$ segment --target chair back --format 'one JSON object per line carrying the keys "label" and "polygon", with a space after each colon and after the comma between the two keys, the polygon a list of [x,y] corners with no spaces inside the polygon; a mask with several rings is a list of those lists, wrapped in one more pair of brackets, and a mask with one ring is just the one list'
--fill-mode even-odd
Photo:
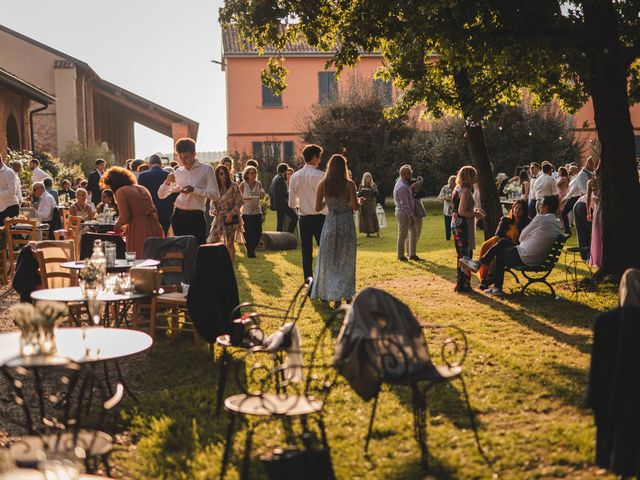
{"label": "chair back", "polygon": [[69,226],[69,220],[70,216],[68,208],[64,208],[60,209],[62,224],[62,228],[66,230]]}
{"label": "chair back", "polygon": [[[190,284],[193,278],[196,264],[196,259],[199,246],[195,237],[190,235],[165,238],[159,237],[150,237],[145,240],[143,246],[143,257],[146,259],[155,259],[161,261],[163,266],[167,267],[181,265],[181,269],[179,272],[171,271],[165,268],[165,275],[163,278],[163,284],[170,285],[179,284],[184,281],[185,283]],[[176,252],[181,253],[183,257],[180,264],[177,258],[166,257],[166,254]]]}
{"label": "chair back", "polygon": [[362,398],[366,400],[376,395],[383,380],[400,380],[424,369],[432,364],[422,328],[407,306],[388,293],[374,288],[366,288],[357,294],[350,307],[336,345],[334,361],[339,371]]}
{"label": "chair back", "polygon": [[5,231],[7,242],[7,246],[9,254],[9,263],[13,271],[14,269],[17,256],[22,248],[23,248],[31,241],[35,241],[37,238],[36,220],[30,220],[15,218],[5,220]]}
{"label": "chair back", "polygon": [[[285,352],[274,351],[272,355],[285,357],[284,361],[280,360],[275,361],[276,368],[270,369],[264,361],[252,364],[248,361],[254,350],[247,350],[245,362],[237,362],[235,371],[237,384],[242,393],[248,396],[247,402],[259,396],[265,400],[260,404],[268,411],[271,407],[269,394],[277,393],[279,399],[292,411],[308,401],[324,403],[336,381],[338,373],[332,361],[336,336],[346,313],[347,309],[336,309],[328,320],[313,335],[314,341],[311,347],[300,346],[297,350],[290,348]],[[284,414],[281,410],[277,414]]]}
{"label": "chair back", "polygon": [[121,259],[125,258],[126,245],[122,237],[118,235],[110,234],[102,234],[89,232],[82,235],[80,247],[80,259],[83,260],[90,257],[93,251],[94,242],[98,239],[110,242],[115,243],[116,247],[116,258]]}
{"label": "chair back", "polygon": [[72,286],[74,278],[71,270],[63,268],[59,265],[62,263],[76,260],[74,240],[62,240],[60,241],[44,241],[31,243],[35,250],[39,269],[42,288],[63,288]]}
{"label": "chair back", "polygon": [[296,325],[309,298],[312,287],[313,280],[310,276],[306,282],[300,285],[289,302],[286,308],[250,302],[244,302],[235,307],[231,313],[230,322],[242,317],[251,317],[259,329],[261,319],[274,319],[278,321],[281,327],[288,323]]}
{"label": "chair back", "polygon": [[180,252],[167,252],[160,258],[161,264],[159,270],[161,277],[161,285],[172,285],[180,287],[180,281],[184,281],[183,268],[184,255]]}
{"label": "chair back", "polygon": [[570,235],[562,233],[564,234],[560,234],[548,252],[546,257],[540,266],[540,269],[546,270],[550,270],[554,268],[559,259],[564,247],[565,242],[566,242]]}
{"label": "chair back", "polygon": [[70,211],[66,210],[67,212],[67,228],[70,227],[80,229],[81,227],[82,222],[84,221],[83,217],[79,216],[71,216],[68,212]]}

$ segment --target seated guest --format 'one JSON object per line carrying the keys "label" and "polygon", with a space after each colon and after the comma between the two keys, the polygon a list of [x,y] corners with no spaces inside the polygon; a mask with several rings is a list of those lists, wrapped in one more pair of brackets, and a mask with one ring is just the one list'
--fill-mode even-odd
{"label": "seated guest", "polygon": [[54,197],[48,192],[46,190],[42,182],[34,182],[32,190],[34,198],[38,198],[37,209],[37,214],[42,221],[47,223],[51,221],[53,216],[54,210],[56,207],[56,203]]}
{"label": "seated guest", "polygon": [[498,296],[504,295],[502,288],[503,287],[505,268],[515,266],[537,266],[543,262],[554,243],[563,232],[561,224],[556,214],[559,207],[559,201],[557,196],[546,196],[543,200],[540,212],[520,234],[520,244],[516,246],[509,246],[500,241],[487,251],[477,262],[466,258],[460,259],[460,264],[474,272],[478,271],[481,265],[489,265],[495,258],[495,273],[494,286],[484,292]]}
{"label": "seated guest", "polygon": [[97,205],[96,209],[97,213],[103,213],[105,207],[108,207],[116,212],[116,215],[118,215],[118,207],[115,201],[114,194],[111,189],[103,189],[101,195],[101,202]]}
{"label": "seated guest", "polygon": [[83,218],[83,220],[93,220],[95,213],[91,204],[87,202],[88,194],[87,190],[83,188],[78,188],[76,192],[76,201],[70,206],[69,211],[69,216],[79,216]]}
{"label": "seated guest", "polygon": [[49,177],[48,177],[43,180],[43,184],[45,188],[46,191],[53,196],[56,202],[57,206],[59,202],[59,198],[58,193],[54,188],[53,190],[53,180]]}
{"label": "seated guest", "polygon": [[[481,246],[479,254],[481,258],[490,248],[502,242],[502,248],[510,247],[518,244],[521,233],[530,222],[528,214],[528,205],[526,199],[520,199],[514,203],[508,215],[502,217],[500,221],[494,237],[487,240]],[[495,260],[487,264],[482,264],[479,269],[477,274],[481,282],[480,287],[483,290],[488,288],[493,282],[493,277],[495,266]]]}
{"label": "seated guest", "polygon": [[62,183],[62,188],[58,192],[59,203],[68,204],[72,203],[72,200],[75,200],[76,196],[76,192],[71,187],[71,183],[68,179],[64,179]]}

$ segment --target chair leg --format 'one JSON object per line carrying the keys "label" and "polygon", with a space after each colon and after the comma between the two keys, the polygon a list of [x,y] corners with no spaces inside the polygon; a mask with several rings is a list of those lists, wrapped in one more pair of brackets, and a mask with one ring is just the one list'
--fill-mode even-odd
{"label": "chair leg", "polygon": [[222,461],[221,469],[220,480],[224,480],[225,475],[233,448],[233,441],[235,424],[236,420],[236,415],[230,414],[229,422],[226,439],[225,448]]}
{"label": "chair leg", "polygon": [[419,445],[421,452],[421,463],[425,472],[428,472],[429,468],[427,437],[426,426],[426,388],[422,395],[417,384],[412,384],[413,407],[414,421],[414,431],[415,437]]}
{"label": "chair leg", "polygon": [[370,441],[372,435],[372,431],[373,427],[375,414],[376,412],[379,394],[381,392],[378,392],[375,397],[369,424],[367,436],[365,441],[365,445],[364,450],[366,456],[368,453],[368,449]]}
{"label": "chair leg", "polygon": [[226,346],[222,346],[222,352],[221,363],[218,382],[218,387],[217,394],[215,416],[219,415],[221,411],[224,398],[224,394],[229,364],[229,355]]}
{"label": "chair leg", "polygon": [[249,469],[253,437],[254,430],[253,426],[250,426],[246,434],[245,449],[243,460],[241,476],[241,480],[249,479]]}

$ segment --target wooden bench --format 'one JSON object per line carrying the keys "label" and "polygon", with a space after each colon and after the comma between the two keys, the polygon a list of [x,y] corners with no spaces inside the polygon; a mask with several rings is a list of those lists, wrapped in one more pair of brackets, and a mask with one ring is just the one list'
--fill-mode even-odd
{"label": "wooden bench", "polygon": [[[551,292],[552,296],[556,297],[556,293],[553,287],[547,280],[547,278],[556,265],[563,250],[564,244],[570,235],[565,234],[561,234],[552,246],[545,259],[540,265],[536,266],[520,265],[522,266],[510,266],[506,268],[506,272],[510,273],[515,279],[518,284],[521,288],[521,295],[523,295],[528,287],[535,283],[542,283],[548,286]],[[521,273],[527,281],[523,286],[515,272]]]}

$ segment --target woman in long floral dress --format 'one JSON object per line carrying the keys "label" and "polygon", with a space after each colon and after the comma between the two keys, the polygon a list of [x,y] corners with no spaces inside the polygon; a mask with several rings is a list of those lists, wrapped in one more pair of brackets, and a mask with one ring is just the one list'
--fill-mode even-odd
{"label": "woman in long floral dress", "polygon": [[215,174],[220,194],[219,199],[211,202],[211,214],[214,218],[207,241],[210,243],[216,243],[220,242],[225,244],[228,250],[232,261],[235,259],[235,241],[241,241],[242,223],[241,208],[243,204],[243,200],[242,195],[237,184],[231,180],[229,169],[224,164],[219,164],[215,169]]}
{"label": "woman in long floral dress", "polygon": [[357,197],[362,198],[361,208],[359,218],[359,233],[366,233],[368,238],[372,234],[380,235],[380,231],[378,219],[376,211],[378,191],[377,187],[373,180],[371,173],[365,172],[362,178],[361,184],[357,192]]}

